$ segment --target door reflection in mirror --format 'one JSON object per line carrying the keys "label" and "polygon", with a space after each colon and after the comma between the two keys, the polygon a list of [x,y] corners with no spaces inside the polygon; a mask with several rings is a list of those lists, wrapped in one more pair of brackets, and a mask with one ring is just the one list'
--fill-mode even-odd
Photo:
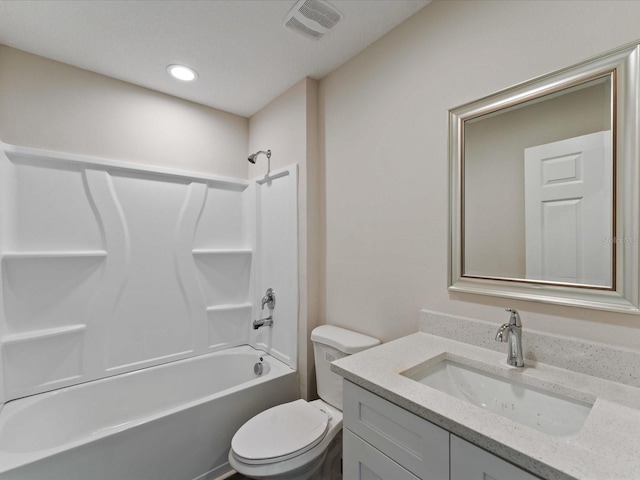
{"label": "door reflection in mirror", "polygon": [[595,78],[531,99],[465,120],[463,124],[463,238],[463,276],[584,285],[607,289],[614,289],[615,242],[606,241],[614,237],[614,155],[611,136],[615,134],[613,72],[605,72]]}
{"label": "door reflection in mirror", "polygon": [[525,149],[525,217],[526,279],[590,285],[609,287],[613,286],[611,242],[606,242],[612,231],[612,178],[611,131],[603,131]]}

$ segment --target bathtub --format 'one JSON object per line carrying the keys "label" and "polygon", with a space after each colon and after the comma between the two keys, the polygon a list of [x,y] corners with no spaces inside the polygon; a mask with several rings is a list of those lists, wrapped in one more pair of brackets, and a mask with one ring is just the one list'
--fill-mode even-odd
{"label": "bathtub", "polygon": [[[227,456],[232,436],[243,423],[262,410],[297,398],[297,373],[281,362],[247,345],[70,387],[9,402],[0,411],[0,480],[49,480],[209,480],[230,471]],[[264,358],[262,375],[254,374],[254,364]]]}

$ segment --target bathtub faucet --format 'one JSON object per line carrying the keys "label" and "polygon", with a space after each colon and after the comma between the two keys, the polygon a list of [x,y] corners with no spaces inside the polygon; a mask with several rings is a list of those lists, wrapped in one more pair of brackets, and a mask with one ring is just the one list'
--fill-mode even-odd
{"label": "bathtub faucet", "polygon": [[253,323],[253,329],[256,330],[261,327],[264,326],[272,326],[273,324],[273,320],[272,316],[268,316],[268,317],[258,320],[254,320]]}

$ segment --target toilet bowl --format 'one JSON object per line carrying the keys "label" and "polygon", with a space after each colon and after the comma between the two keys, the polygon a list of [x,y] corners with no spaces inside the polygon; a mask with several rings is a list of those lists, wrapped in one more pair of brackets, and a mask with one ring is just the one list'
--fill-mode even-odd
{"label": "toilet bowl", "polygon": [[254,417],[242,426],[233,438],[229,459],[231,466],[237,471],[250,478],[261,479],[271,478],[284,479],[312,479],[321,469],[330,446],[342,429],[342,412],[320,400],[309,402],[297,400],[268,409]]}
{"label": "toilet bowl", "polygon": [[334,360],[380,344],[378,339],[333,326],[324,325],[313,330],[311,337],[314,348],[318,393],[321,399],[312,401],[299,400],[276,406],[258,414],[243,425],[233,437],[229,457],[230,465],[239,473],[252,479],[297,480],[341,480],[340,464],[342,445],[342,378],[330,371],[330,363]]}

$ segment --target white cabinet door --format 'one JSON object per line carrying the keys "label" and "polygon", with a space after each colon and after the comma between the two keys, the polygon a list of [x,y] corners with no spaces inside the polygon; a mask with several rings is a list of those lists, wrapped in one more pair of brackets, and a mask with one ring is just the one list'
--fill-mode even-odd
{"label": "white cabinet door", "polygon": [[347,429],[343,430],[343,476],[344,480],[419,480],[418,478]]}
{"label": "white cabinet door", "polygon": [[454,435],[450,435],[450,475],[451,480],[539,480],[537,477],[505,461],[482,449]]}
{"label": "white cabinet door", "polygon": [[[353,432],[387,456],[414,474],[425,480],[440,480],[449,478],[449,432],[352,383],[344,381],[344,396],[343,408],[344,418],[344,426]],[[392,476],[387,480],[395,480]]]}

